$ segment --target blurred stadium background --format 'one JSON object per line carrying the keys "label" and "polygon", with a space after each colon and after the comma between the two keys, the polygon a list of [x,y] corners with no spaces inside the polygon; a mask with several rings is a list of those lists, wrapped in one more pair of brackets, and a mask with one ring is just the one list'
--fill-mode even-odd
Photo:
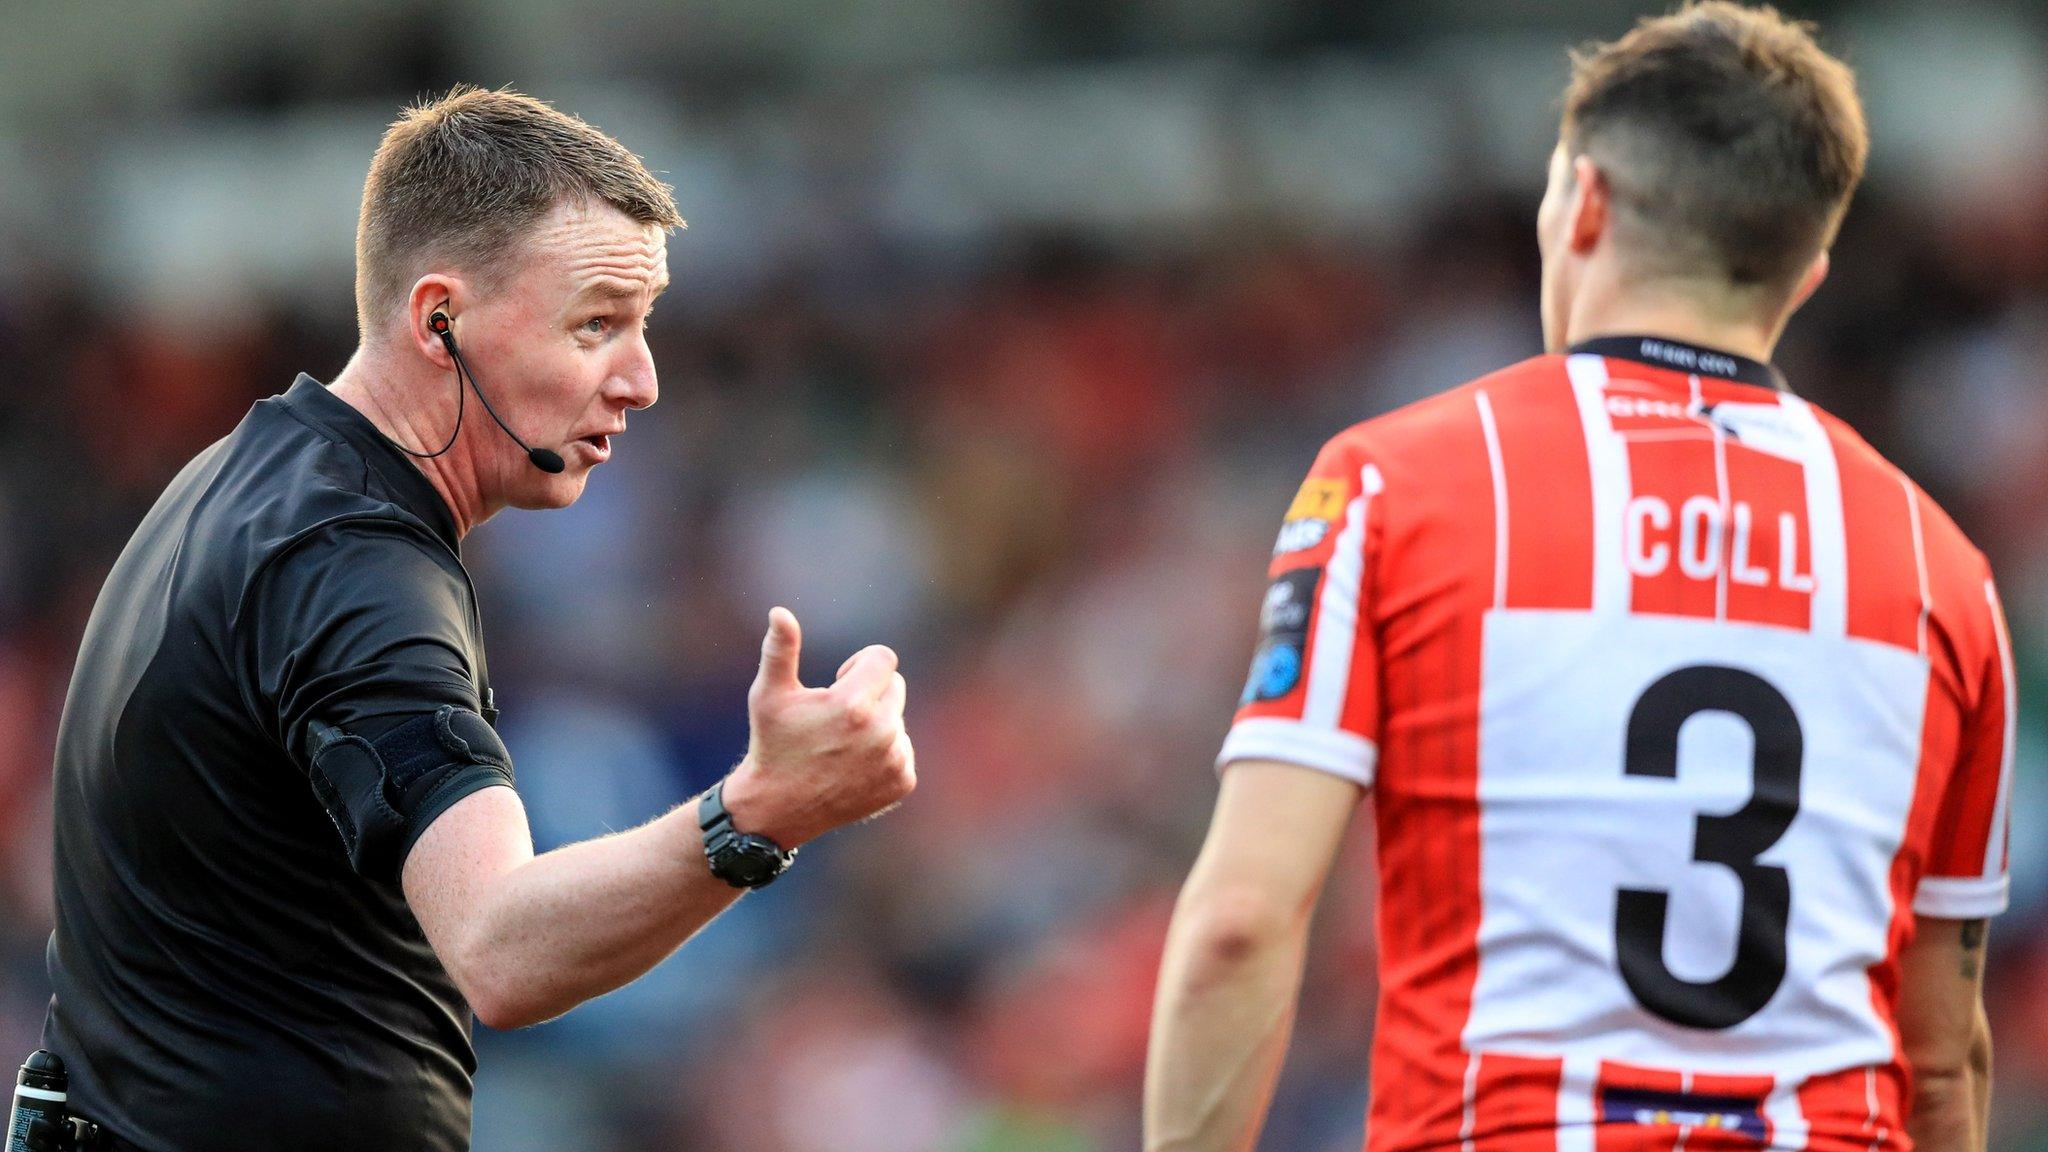
{"label": "blurred stadium background", "polygon": [[[784,884],[748,900],[650,978],[550,1025],[481,1039],[475,1147],[843,1152],[1106,1152],[1133,1147],[1151,978],[1172,897],[1198,843],[1215,787],[1209,765],[1243,675],[1275,519],[1322,438],[1343,426],[1538,350],[1533,223],[1569,43],[1619,33],[1644,6],[1620,0],[1275,0],[694,0],[682,4],[231,0],[11,0],[0,33],[0,893],[0,1058],[33,1048],[46,997],[49,750],[79,631],[107,565],[171,472],[299,370],[330,379],[352,348],[351,235],[366,162],[400,103],[459,81],[515,85],[610,130],[674,182],[691,227],[671,242],[674,283],[651,328],[664,391],[571,512],[504,515],[470,539],[510,741],[542,847],[637,823],[712,781],[744,748],[743,697],[771,603],[800,613],[813,678],[874,639],[903,651],[924,785],[905,811],[821,842]],[[2013,846],[2017,905],[1992,931],[1998,1149],[2048,1149],[2048,194],[2048,19],[2037,5],[1791,3],[1860,69],[1875,132],[1874,169],[1837,248],[1832,282],[1795,323],[1779,359],[1800,391],[1851,420],[1936,495],[1992,555],[2014,618],[2026,700]],[[1357,1148],[1373,993],[1369,853],[1359,844],[1325,904],[1298,1036],[1266,1147],[1311,1152]]]}

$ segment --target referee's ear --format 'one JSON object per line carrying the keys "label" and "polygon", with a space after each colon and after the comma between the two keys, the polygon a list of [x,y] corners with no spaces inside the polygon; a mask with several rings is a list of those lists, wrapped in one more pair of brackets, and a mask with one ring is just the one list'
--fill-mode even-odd
{"label": "referee's ear", "polygon": [[431,326],[431,317],[437,312],[446,312],[453,321],[460,316],[468,295],[465,282],[457,277],[441,273],[427,273],[414,283],[407,297],[405,317],[406,328],[404,344],[419,354],[436,368],[444,371],[454,369],[453,361],[441,337]]}

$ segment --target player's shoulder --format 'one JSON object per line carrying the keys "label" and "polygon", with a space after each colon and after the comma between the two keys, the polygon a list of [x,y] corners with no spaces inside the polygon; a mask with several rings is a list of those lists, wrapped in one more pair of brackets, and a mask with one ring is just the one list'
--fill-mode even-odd
{"label": "player's shoulder", "polygon": [[1975,583],[1990,577],[1989,562],[1945,508],[1904,469],[1873,446],[1851,424],[1811,401],[1806,401],[1833,445],[1838,472],[1845,476],[1857,473],[1899,486],[1913,500],[1919,519],[1919,529],[1929,565],[1938,570],[1950,570]]}
{"label": "player's shoulder", "polygon": [[1330,439],[1328,448],[1382,463],[1439,460],[1445,450],[1483,450],[1483,424],[1500,410],[1535,404],[1572,404],[1566,356],[1541,354],[1352,425]]}

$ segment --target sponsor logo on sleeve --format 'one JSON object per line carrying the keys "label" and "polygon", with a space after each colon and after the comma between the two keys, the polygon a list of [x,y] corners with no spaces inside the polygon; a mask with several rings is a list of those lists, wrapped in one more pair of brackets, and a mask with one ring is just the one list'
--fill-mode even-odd
{"label": "sponsor logo on sleeve", "polygon": [[1275,556],[1312,549],[1326,538],[1332,521],[1322,519],[1305,519],[1284,521],[1273,549]]}
{"label": "sponsor logo on sleeve", "polygon": [[1344,506],[1346,490],[1345,483],[1340,479],[1310,477],[1299,489],[1285,516],[1286,521],[1311,520],[1331,521],[1338,518]]}
{"label": "sponsor logo on sleeve", "polygon": [[1304,482],[1289,507],[1274,547],[1275,556],[1313,549],[1327,537],[1336,519],[1342,515],[1346,494],[1345,482],[1337,479],[1313,477]]}
{"label": "sponsor logo on sleeve", "polygon": [[1266,593],[1261,613],[1260,640],[1240,703],[1245,704],[1285,698],[1301,681],[1311,609],[1323,569],[1316,567],[1287,572],[1272,582]]}

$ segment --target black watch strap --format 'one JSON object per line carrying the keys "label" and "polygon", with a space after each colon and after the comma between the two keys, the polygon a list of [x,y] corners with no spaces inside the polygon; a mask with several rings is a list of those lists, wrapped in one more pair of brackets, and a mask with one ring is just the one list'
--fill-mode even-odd
{"label": "black watch strap", "polygon": [[722,791],[725,781],[721,780],[705,793],[699,802],[698,815],[707,862],[712,873],[733,887],[747,889],[764,887],[782,874],[796,858],[797,850],[784,851],[772,838],[738,831],[723,802]]}
{"label": "black watch strap", "polygon": [[700,829],[708,835],[718,825],[723,824],[730,827],[731,823],[730,813],[723,804],[722,791],[726,779],[721,779],[708,790],[700,799],[698,810]]}

